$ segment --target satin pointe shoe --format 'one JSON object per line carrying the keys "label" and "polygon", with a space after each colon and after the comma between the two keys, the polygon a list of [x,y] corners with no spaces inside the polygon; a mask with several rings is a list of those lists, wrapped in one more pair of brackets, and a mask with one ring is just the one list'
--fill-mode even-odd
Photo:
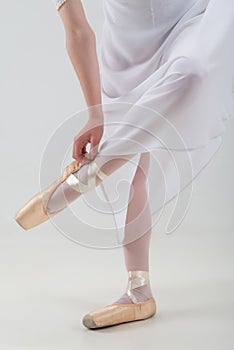
{"label": "satin pointe shoe", "polygon": [[134,289],[141,286],[146,285],[149,281],[149,275],[148,271],[143,271],[137,270],[135,271],[129,271],[129,277],[130,277],[126,291],[126,292],[131,299],[134,304],[121,304],[115,303],[108,305],[103,308],[93,311],[85,315],[82,320],[83,325],[88,328],[91,329],[99,328],[116,325],[123,323],[147,319],[155,315],[156,313],[156,303],[153,297],[147,300],[139,303],[134,295]]}
{"label": "satin pointe shoe", "polygon": [[49,187],[33,196],[17,213],[15,219],[16,221],[23,229],[28,230],[46,221],[51,217],[63,210],[63,209],[57,211],[52,213],[47,212],[46,208],[48,201],[52,195],[59,185],[67,179],[71,174],[79,169],[81,163],[74,161],[68,165],[63,171],[60,177],[49,186]]}
{"label": "satin pointe shoe", "polygon": [[23,229],[27,230],[32,228],[46,221],[51,217],[61,212],[64,208],[61,209],[52,213],[49,213],[46,208],[47,208],[47,204],[50,198],[54,192],[62,182],[66,181],[73,189],[80,193],[84,193],[92,190],[96,185],[96,176],[103,180],[108,176],[103,173],[97,164],[94,159],[91,159],[89,154],[87,151],[84,156],[91,161],[88,163],[88,183],[86,184],[81,183],[78,179],[73,173],[77,171],[83,164],[75,160],[65,168],[58,180],[54,181],[49,187],[33,196],[19,211],[16,215],[15,220]]}

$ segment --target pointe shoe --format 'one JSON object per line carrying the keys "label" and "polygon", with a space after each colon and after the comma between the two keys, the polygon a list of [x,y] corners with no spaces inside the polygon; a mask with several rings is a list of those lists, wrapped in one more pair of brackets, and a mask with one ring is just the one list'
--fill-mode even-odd
{"label": "pointe shoe", "polygon": [[46,221],[51,217],[63,210],[61,209],[53,213],[49,213],[46,209],[48,201],[52,195],[59,185],[63,182],[73,173],[78,170],[81,165],[78,161],[74,161],[68,165],[64,170],[59,178],[50,185],[49,187],[33,196],[17,213],[15,219],[16,221],[23,229],[28,230]]}
{"label": "pointe shoe", "polygon": [[132,300],[133,304],[121,304],[115,303],[108,305],[103,308],[93,311],[87,314],[83,317],[82,322],[84,326],[90,329],[101,328],[120,324],[134,321],[143,320],[151,317],[156,314],[156,303],[153,297],[147,300],[139,303],[133,293],[134,289],[148,283],[149,280],[148,275],[148,271],[138,271],[129,271],[130,276],[134,278],[129,281],[126,291],[128,295]]}
{"label": "pointe shoe", "polygon": [[101,328],[109,326],[117,325],[122,323],[126,323],[134,321],[143,320],[152,317],[156,312],[156,304],[154,298],[152,298],[147,301],[135,304],[113,304],[97,310],[85,315],[82,321],[84,326],[90,329]]}

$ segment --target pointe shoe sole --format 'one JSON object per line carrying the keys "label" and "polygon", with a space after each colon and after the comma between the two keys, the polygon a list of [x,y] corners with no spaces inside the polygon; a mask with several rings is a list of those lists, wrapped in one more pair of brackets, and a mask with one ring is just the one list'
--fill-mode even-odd
{"label": "pointe shoe sole", "polygon": [[68,177],[70,175],[74,172],[78,170],[80,166],[80,162],[74,161],[66,167],[63,171],[61,175],[58,180],[54,181],[49,187],[33,196],[18,212],[15,217],[16,222],[25,230],[28,230],[46,221],[51,217],[63,210],[63,209],[52,213],[48,213],[46,209],[47,203],[51,196],[60,184],[65,181]]}
{"label": "pointe shoe sole", "polygon": [[82,322],[84,326],[90,329],[100,328],[134,321],[143,320],[152,317],[156,314],[156,306],[155,299],[151,298],[145,302],[133,304],[115,304],[109,305],[101,309],[96,310],[88,314],[83,317]]}

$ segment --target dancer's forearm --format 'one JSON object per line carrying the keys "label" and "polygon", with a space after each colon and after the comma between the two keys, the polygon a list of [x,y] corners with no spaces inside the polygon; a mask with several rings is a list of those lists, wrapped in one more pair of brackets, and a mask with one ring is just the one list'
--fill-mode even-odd
{"label": "dancer's forearm", "polygon": [[[101,104],[100,74],[96,48],[96,41],[95,34],[87,21],[81,1],[69,0],[60,8],[59,12],[65,29],[66,37],[66,47],[68,54],[79,80],[88,107]],[[97,110],[93,108],[90,112]]]}
{"label": "dancer's forearm", "polygon": [[87,28],[82,28],[79,32],[75,33],[68,33],[66,36],[66,46],[69,56],[79,80],[86,100],[87,106],[91,106],[101,104],[100,79],[99,67],[97,58],[96,49],[96,43],[95,34]]}

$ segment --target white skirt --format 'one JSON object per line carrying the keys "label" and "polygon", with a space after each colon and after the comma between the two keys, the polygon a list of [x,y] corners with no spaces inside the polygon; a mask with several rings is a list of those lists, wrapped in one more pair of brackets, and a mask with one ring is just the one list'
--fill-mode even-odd
{"label": "white skirt", "polygon": [[[124,230],[130,186],[142,152],[150,152],[151,157],[147,183],[153,224],[157,221],[161,211],[170,200],[177,198],[166,233],[174,232],[182,220],[190,200],[192,180],[201,172],[220,148],[225,128],[225,122],[234,116],[234,107],[232,90],[234,69],[234,9],[233,0],[103,0],[103,8],[105,16],[102,35],[100,65],[102,85],[103,111],[104,112],[106,137],[101,140],[98,156],[118,156],[132,154],[134,158],[107,178],[100,186],[110,205],[111,211],[115,219],[117,235],[117,243],[121,244],[124,237]],[[122,194],[118,197],[118,184],[124,180],[128,185]],[[186,198],[178,195],[186,188],[190,188]]]}

